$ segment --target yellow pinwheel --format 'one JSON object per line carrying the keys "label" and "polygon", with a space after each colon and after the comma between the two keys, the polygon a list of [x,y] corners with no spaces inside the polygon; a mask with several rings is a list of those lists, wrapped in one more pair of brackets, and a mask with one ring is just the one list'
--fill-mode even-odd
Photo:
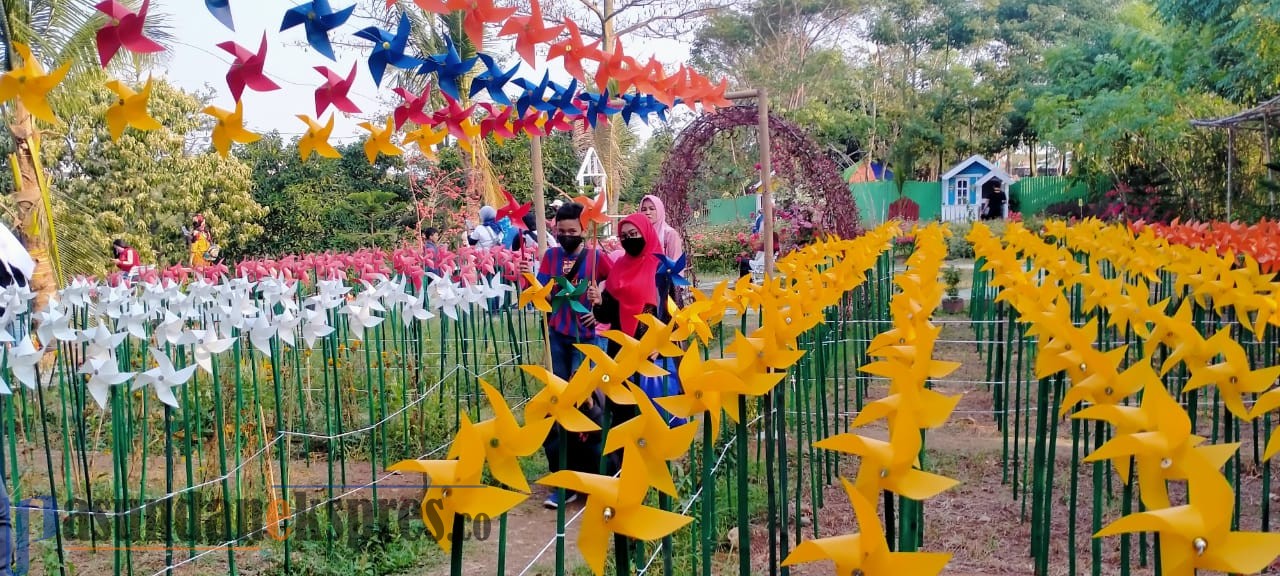
{"label": "yellow pinwheel", "polygon": [[[703,360],[697,343],[693,342],[681,361],[678,372],[683,390],[682,394],[658,398],[655,401],[671,414],[683,418],[691,418],[700,413],[707,413],[711,423],[713,439],[718,439],[722,411],[735,422],[739,421],[737,398],[741,393],[747,393],[746,386],[733,371],[732,360]],[[785,376],[784,372],[771,375],[761,375],[762,384],[775,383]]]}
{"label": "yellow pinwheel", "polygon": [[1223,329],[1205,342],[1205,348],[1221,353],[1223,361],[1216,364],[1190,363],[1191,375],[1183,389],[1183,393],[1212,384],[1216,386],[1225,407],[1238,418],[1247,422],[1251,417],[1244,403],[1244,395],[1261,393],[1270,388],[1280,375],[1280,366],[1272,366],[1252,371],[1247,353],[1233,338],[1229,329]]}
{"label": "yellow pinwheel", "polygon": [[390,141],[395,132],[394,121],[392,117],[387,117],[384,127],[379,127],[370,122],[363,122],[359,126],[370,132],[370,136],[365,140],[363,147],[366,157],[370,164],[374,164],[379,154],[387,156],[398,156],[403,154],[403,150]]}
{"label": "yellow pinwheel", "polygon": [[429,125],[423,125],[410,132],[406,133],[404,142],[405,146],[411,143],[416,144],[420,153],[430,158],[435,158],[434,147],[444,141],[448,134],[448,130],[442,127],[437,129]]}
{"label": "yellow pinwheel", "polygon": [[[1269,391],[1259,397],[1252,409],[1249,420],[1253,421],[1264,414],[1280,408],[1280,387]],[[1280,450],[1280,430],[1272,433],[1263,453],[1263,462],[1269,462]]]}
{"label": "yellow pinwheel", "polygon": [[539,420],[550,417],[568,432],[594,432],[600,430],[600,426],[579,410],[578,405],[586,401],[590,401],[591,389],[588,383],[590,377],[590,369],[584,362],[578,368],[570,381],[566,382],[542,366],[524,365],[522,369],[544,383],[544,388],[528,401],[525,408],[525,422]]}
{"label": "yellow pinwheel", "polygon": [[52,72],[46,74],[42,65],[33,55],[29,47],[21,42],[11,42],[13,49],[20,57],[22,65],[0,76],[0,102],[6,102],[16,97],[32,116],[51,124],[57,124],[57,120],[47,100],[49,94],[63,79],[69,70],[71,64],[70,59]]}
{"label": "yellow pinwheel", "polygon": [[867,576],[935,576],[941,573],[952,556],[947,553],[913,552],[890,552],[874,503],[859,493],[847,479],[841,478],[842,484],[850,500],[861,533],[806,540],[800,543],[782,562],[781,566],[794,566],[800,564],[829,560],[834,563],[836,574],[861,574]]}
{"label": "yellow pinwheel", "polygon": [[[1105,405],[1116,404],[1143,389],[1144,385],[1152,380],[1159,381],[1148,362],[1140,361],[1131,365],[1122,373],[1118,373],[1112,362],[1117,364],[1123,360],[1124,349],[1097,354],[1101,361],[1094,362],[1083,379],[1077,381],[1066,390],[1059,409],[1059,417],[1063,417],[1080,402],[1087,402],[1097,405]],[[1085,356],[1072,354],[1066,356],[1070,359]]]}
{"label": "yellow pinwheel", "polygon": [[756,372],[764,372],[770,369],[779,370],[787,370],[804,356],[805,350],[791,350],[778,346],[776,339],[763,337],[747,337],[736,331],[736,336],[726,349],[737,365],[736,371],[740,374]]}
{"label": "yellow pinwheel", "polygon": [[[449,552],[451,548],[455,516],[459,514],[472,518],[501,516],[526,499],[527,495],[482,484],[484,448],[481,438],[464,413],[460,421],[460,428],[454,440],[459,458],[452,460],[404,460],[390,467],[390,471],[423,473],[429,478],[429,485],[422,503],[423,520],[441,548]],[[435,525],[437,519],[444,525]]]}
{"label": "yellow pinwheel", "polygon": [[627,457],[635,457],[631,452],[636,452],[645,462],[645,470],[648,475],[647,485],[673,497],[678,495],[666,462],[680,458],[687,452],[692,443],[697,430],[697,423],[692,421],[672,429],[646,394],[638,387],[628,386],[633,394],[640,414],[616,426],[608,433],[603,453],[609,454],[624,447]]}
{"label": "yellow pinwheel", "polygon": [[958,481],[915,468],[922,443],[920,431],[910,413],[900,412],[894,416],[888,442],[848,433],[832,436],[814,443],[813,447],[859,456],[861,460],[854,485],[859,492],[869,499],[875,499],[882,489],[913,500],[926,500],[956,485]]}
{"label": "yellow pinwheel", "polygon": [[[475,424],[472,429],[479,437],[485,453],[485,460],[493,477],[509,487],[527,493],[531,490],[517,459],[530,456],[540,449],[554,422],[550,417],[528,422],[523,427],[518,423],[501,393],[481,378],[479,382],[494,412],[493,418]],[[460,458],[463,445],[456,442],[451,445],[447,458]]]}
{"label": "yellow pinwheel", "polygon": [[604,394],[616,404],[633,405],[637,402],[627,385],[627,380],[639,370],[644,376],[657,377],[668,375],[667,371],[646,360],[642,361],[637,353],[619,354],[619,359],[612,358],[602,349],[592,344],[574,344],[576,348],[594,365],[590,368],[591,379]]}
{"label": "yellow pinwheel", "polygon": [[555,284],[549,284],[545,285],[541,284],[536,276],[527,272],[522,274],[530,286],[522,291],[519,296],[518,307],[523,308],[531,304],[538,310],[545,313],[551,313],[550,296]]}
{"label": "yellow pinwheel", "polygon": [[259,140],[261,136],[244,128],[243,121],[243,101],[237,101],[234,111],[225,110],[211,105],[204,108],[203,113],[213,116],[216,120],[211,136],[214,149],[224,158],[228,156],[232,143],[248,144]]}
{"label": "yellow pinwheel", "polygon": [[[1152,357],[1161,344],[1171,348],[1177,345],[1180,340],[1185,334],[1184,329],[1188,327],[1193,327],[1192,322],[1193,305],[1191,299],[1184,299],[1172,316],[1156,315],[1154,326],[1145,341],[1143,353],[1147,357]],[[1168,371],[1162,366],[1161,376]]]}
{"label": "yellow pinwheel", "polygon": [[1094,537],[1104,537],[1127,533],[1154,532],[1159,534],[1162,573],[1169,576],[1194,576],[1198,569],[1233,574],[1253,574],[1262,571],[1280,555],[1280,534],[1231,531],[1234,502],[1234,492],[1229,482],[1211,464],[1188,465],[1188,505],[1146,511],[1123,517],[1099,531]]}
{"label": "yellow pinwheel", "polygon": [[334,126],[334,119],[331,114],[325,126],[321,126],[307,114],[295,115],[306,124],[308,129],[299,140],[297,144],[302,161],[307,161],[313,152],[322,157],[331,158],[340,158],[341,154],[328,142]]}
{"label": "yellow pinwheel", "polygon": [[684,341],[695,335],[705,344],[710,342],[713,336],[710,323],[707,318],[715,314],[713,305],[705,300],[692,302],[683,308],[679,308],[672,299],[668,298],[667,306],[672,322],[676,327],[672,334],[673,340]]}
{"label": "yellow pinwheel", "polygon": [[1191,423],[1185,411],[1158,380],[1145,388],[1141,408],[1145,413],[1147,427],[1138,432],[1116,436],[1087,456],[1083,461],[1115,460],[1117,469],[1124,472],[1121,477],[1127,480],[1128,460],[1132,456],[1137,467],[1140,496],[1144,504],[1152,509],[1166,508],[1170,505],[1166,481],[1186,479],[1190,466],[1210,465],[1217,471],[1234,453],[1239,444],[1200,446],[1205,439],[1192,434]]}
{"label": "yellow pinwheel", "polygon": [[[643,314],[636,317],[639,322],[645,326],[644,334],[638,340],[620,331],[612,330],[601,333],[605,338],[616,343],[621,347],[619,362],[631,362],[630,356],[643,357],[646,361],[654,354],[665,357],[676,357],[684,354],[684,350],[674,343],[673,331],[674,327],[668,323],[663,323],[650,314]],[[653,368],[644,367],[649,370]]]}
{"label": "yellow pinwheel", "polygon": [[619,477],[615,478],[572,471],[559,471],[540,479],[537,484],[569,490],[586,495],[577,544],[582,557],[596,575],[604,574],[605,559],[611,536],[615,534],[646,541],[653,541],[668,536],[692,522],[691,517],[643,505],[649,489],[645,460],[638,451],[628,449],[623,460]]}
{"label": "yellow pinwheel", "polygon": [[159,129],[163,126],[149,114],[147,107],[152,88],[152,81],[149,77],[141,92],[136,93],[126,85],[116,80],[109,81],[106,86],[116,94],[119,99],[106,110],[106,119],[109,133],[114,141],[118,141],[127,127],[132,127],[138,130],[147,131]]}

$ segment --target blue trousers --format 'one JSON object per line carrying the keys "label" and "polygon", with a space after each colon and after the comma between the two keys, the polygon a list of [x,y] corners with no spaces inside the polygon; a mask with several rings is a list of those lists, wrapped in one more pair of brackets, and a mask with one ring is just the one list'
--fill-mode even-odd
{"label": "blue trousers", "polygon": [[[598,473],[600,460],[602,456],[603,438],[599,432],[585,434],[571,433],[566,434],[566,444],[562,447],[559,442],[560,426],[557,424],[552,427],[544,441],[543,446],[550,472],[560,471],[560,454],[562,450],[566,453],[567,469],[589,473]],[[574,345],[579,344],[591,344],[603,347],[602,338],[590,337],[576,338],[550,329],[549,340],[553,374],[567,382],[586,358]]]}

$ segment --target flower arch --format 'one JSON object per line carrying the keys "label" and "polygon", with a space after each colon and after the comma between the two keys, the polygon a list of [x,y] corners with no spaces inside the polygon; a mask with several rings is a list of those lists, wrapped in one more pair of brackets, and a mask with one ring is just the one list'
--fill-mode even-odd
{"label": "flower arch", "polygon": [[[861,232],[858,212],[852,196],[836,165],[809,137],[799,126],[770,114],[769,123],[773,166],[777,175],[793,182],[804,182],[816,202],[815,213],[822,214],[822,229],[850,239]],[[720,132],[744,126],[758,126],[760,115],[756,106],[741,105],[726,108],[701,116],[681,132],[662,166],[661,177],[653,192],[666,204],[670,224],[683,234],[693,215],[688,200],[689,189],[699,173],[709,143]]]}

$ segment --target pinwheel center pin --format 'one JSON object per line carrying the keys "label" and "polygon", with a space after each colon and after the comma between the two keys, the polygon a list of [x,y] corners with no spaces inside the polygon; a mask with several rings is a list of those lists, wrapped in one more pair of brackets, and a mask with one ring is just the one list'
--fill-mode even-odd
{"label": "pinwheel center pin", "polygon": [[1114,389],[1109,386],[1104,389],[1104,395],[1106,396],[1110,396],[1114,394]]}
{"label": "pinwheel center pin", "polygon": [[1160,467],[1163,469],[1169,469],[1172,465],[1172,460],[1168,458],[1165,458],[1160,461]]}
{"label": "pinwheel center pin", "polygon": [[641,448],[645,447],[647,443],[645,439],[640,437],[637,441],[637,446]]}
{"label": "pinwheel center pin", "polygon": [[610,507],[605,507],[603,511],[603,516],[606,521],[610,520],[614,517],[615,513],[614,508]]}
{"label": "pinwheel center pin", "polygon": [[1078,369],[1082,372],[1086,372],[1087,370],[1087,366],[1085,363],[1081,363]]}
{"label": "pinwheel center pin", "polygon": [[887,478],[889,474],[889,470],[886,468],[882,468],[879,474],[881,478]]}
{"label": "pinwheel center pin", "polygon": [[606,384],[610,382],[611,379],[609,375],[605,374],[607,375],[602,376],[601,381]]}
{"label": "pinwheel center pin", "polygon": [[792,318],[789,316],[788,316],[784,318],[784,323],[788,325],[790,325],[792,322]]}
{"label": "pinwheel center pin", "polygon": [[309,20],[313,20],[316,18],[316,14],[313,9],[313,11],[308,11],[308,18]]}
{"label": "pinwheel center pin", "polygon": [[382,48],[385,50],[390,50],[391,46],[390,42],[385,42],[385,40],[382,44]]}
{"label": "pinwheel center pin", "polygon": [[1195,549],[1198,556],[1203,556],[1207,548],[1207,541],[1203,538],[1198,537],[1193,540],[1192,544]]}
{"label": "pinwheel center pin", "polygon": [[558,403],[558,397],[556,396],[551,396],[549,400],[549,403],[554,405]]}
{"label": "pinwheel center pin", "polygon": [[443,498],[447,498],[449,497],[451,493],[451,489],[444,489],[442,492],[442,496]]}
{"label": "pinwheel center pin", "polygon": [[695,399],[702,399],[703,395],[702,390],[697,390],[699,391],[695,391],[694,395]]}
{"label": "pinwheel center pin", "polygon": [[495,447],[494,448],[498,447],[500,443],[498,438],[494,438],[490,439],[489,443],[491,447]]}
{"label": "pinwheel center pin", "polygon": [[1229,379],[1230,384],[1235,385],[1239,382],[1238,381],[1237,377],[1233,376]]}

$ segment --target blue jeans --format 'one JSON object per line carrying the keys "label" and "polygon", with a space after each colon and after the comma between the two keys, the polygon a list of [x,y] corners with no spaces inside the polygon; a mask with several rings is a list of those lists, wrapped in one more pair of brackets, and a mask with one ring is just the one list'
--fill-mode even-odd
{"label": "blue jeans", "polygon": [[566,381],[570,379],[580,363],[584,361],[585,357],[574,345],[579,344],[589,344],[604,348],[603,338],[593,336],[578,338],[560,333],[555,330],[550,330],[549,339],[552,368],[552,372],[558,377]]}

